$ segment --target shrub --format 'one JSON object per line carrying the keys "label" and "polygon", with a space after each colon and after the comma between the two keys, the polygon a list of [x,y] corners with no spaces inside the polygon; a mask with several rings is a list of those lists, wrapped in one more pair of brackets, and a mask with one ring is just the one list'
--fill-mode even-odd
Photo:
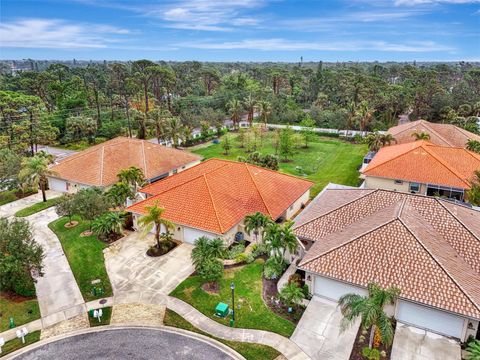
{"label": "shrub", "polygon": [[302,278],[300,274],[296,273],[290,275],[288,279],[288,284],[294,284],[298,287],[302,287]]}
{"label": "shrub", "polygon": [[227,251],[226,258],[229,259],[236,259],[237,256],[245,251],[245,246],[241,244],[236,244],[238,245],[234,245],[231,249]]}
{"label": "shrub", "polygon": [[276,279],[280,277],[287,266],[287,264],[283,258],[278,259],[273,257],[267,260],[264,265],[264,274],[265,278],[270,279]]}
{"label": "shrub", "polygon": [[17,294],[22,296],[29,297],[35,296],[36,292],[34,284],[34,282],[31,276],[27,275],[23,276],[18,277],[15,282],[13,285],[13,291]]}
{"label": "shrub", "polygon": [[247,264],[251,263],[255,260],[254,256],[250,253],[251,254],[246,254],[246,258],[245,261]]}
{"label": "shrub", "polygon": [[247,256],[245,253],[241,253],[239,254],[235,257],[235,261],[238,263],[246,262]]}
{"label": "shrub", "polygon": [[252,253],[251,253],[254,258],[267,254],[267,249],[266,245],[262,243],[263,244],[254,244],[252,248]]}
{"label": "shrub", "polygon": [[380,358],[380,354],[379,350],[374,348],[364,347],[362,350],[362,354],[366,359],[371,360],[379,360]]}
{"label": "shrub", "polygon": [[279,296],[281,298],[285,305],[289,306],[296,305],[300,305],[305,297],[302,289],[298,287],[295,283],[291,283],[286,285],[285,285],[280,292]]}

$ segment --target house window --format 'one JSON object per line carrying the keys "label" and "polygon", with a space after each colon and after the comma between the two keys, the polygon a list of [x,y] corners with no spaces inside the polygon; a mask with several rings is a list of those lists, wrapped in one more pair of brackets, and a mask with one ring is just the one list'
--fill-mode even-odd
{"label": "house window", "polygon": [[420,184],[415,182],[411,182],[410,185],[410,192],[412,193],[416,193],[420,191]]}
{"label": "house window", "polygon": [[401,180],[394,180],[394,183],[398,185],[404,184],[403,183],[403,181]]}
{"label": "house window", "polygon": [[177,173],[177,169],[173,169],[172,173],[175,174]]}

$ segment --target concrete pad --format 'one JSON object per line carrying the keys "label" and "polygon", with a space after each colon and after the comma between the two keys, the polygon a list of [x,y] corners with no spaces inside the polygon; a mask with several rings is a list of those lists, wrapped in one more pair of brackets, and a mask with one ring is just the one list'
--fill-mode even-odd
{"label": "concrete pad", "polygon": [[[35,204],[43,200],[40,190],[38,193],[0,206],[0,217],[9,217],[13,216],[18,211]],[[58,197],[62,194],[53,190],[48,190],[46,193],[47,199]]]}
{"label": "concrete pad", "polygon": [[350,355],[359,326],[359,322],[344,332],[340,332],[340,325],[342,318],[340,310],[335,302],[330,301],[314,296],[307,307],[291,339],[294,342],[307,354],[313,359],[320,359],[325,360],[329,359],[336,360],[348,360]]}
{"label": "concrete pad", "polygon": [[113,306],[112,314],[110,324],[113,325],[126,325],[149,326],[158,326],[162,325],[166,307],[163,305],[130,304],[119,304]]}
{"label": "concrete pad", "polygon": [[391,355],[391,360],[428,360],[432,359],[453,360],[459,360],[461,357],[461,350],[460,345],[456,340],[452,339],[420,329],[400,323],[397,323]]}

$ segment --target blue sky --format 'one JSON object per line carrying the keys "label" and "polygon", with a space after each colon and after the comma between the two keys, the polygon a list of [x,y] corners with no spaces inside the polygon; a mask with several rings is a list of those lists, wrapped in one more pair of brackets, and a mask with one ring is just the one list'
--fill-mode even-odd
{"label": "blue sky", "polygon": [[298,61],[302,55],[305,61],[384,61],[461,60],[480,61],[480,0],[270,0],[155,0],[1,0],[0,17],[0,59],[90,59],[125,60],[145,58],[156,60],[245,61]]}

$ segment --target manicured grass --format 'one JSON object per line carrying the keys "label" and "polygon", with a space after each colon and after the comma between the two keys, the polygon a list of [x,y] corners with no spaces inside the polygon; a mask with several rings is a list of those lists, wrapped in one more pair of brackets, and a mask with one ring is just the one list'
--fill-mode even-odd
{"label": "manicured grass", "polygon": [[[69,263],[78,285],[85,301],[89,301],[100,298],[112,296],[112,290],[110,281],[105,266],[104,261],[103,250],[107,245],[98,239],[95,235],[83,237],[79,234],[89,229],[89,224],[78,218],[73,219],[80,222],[76,227],[70,228],[63,227],[69,220],[65,216],[49,224],[49,228],[54,232],[60,240]],[[94,286],[97,287],[101,286],[103,289],[103,294],[99,295],[93,295],[91,280],[101,279],[101,283]]]}
{"label": "manicured grass", "polygon": [[204,291],[201,287],[203,282],[199,276],[191,276],[181,283],[171,294],[171,295],[180,299],[188,303],[207,316],[220,323],[229,326],[230,316],[224,319],[214,316],[214,309],[219,302],[223,302],[231,305],[231,292],[230,285],[232,281],[235,283],[235,327],[257,329],[270,331],[288,337],[294,332],[295,325],[291,322],[274,314],[264,303],[262,297],[262,279],[263,259],[258,259],[254,262],[244,266],[225,270],[223,278],[220,282],[220,290],[219,294],[210,294]]}
{"label": "manicured grass", "polygon": [[200,330],[194,326],[172,310],[167,309],[164,318],[164,324],[168,326],[179,328],[204,335],[212,338],[220,342],[233,349],[242,355],[248,360],[273,360],[281,354],[278,351],[268,346],[259,344],[230,341],[217,338]]}
{"label": "manicured grass", "polygon": [[12,294],[0,293],[0,332],[4,331],[9,329],[9,321],[10,317],[13,317],[15,326],[22,325],[40,318],[40,312],[38,302],[36,299],[26,298]]}
{"label": "manicured grass", "polygon": [[15,194],[15,190],[7,190],[5,191],[1,191],[0,194],[0,206],[14,201],[18,199],[17,198]]}
{"label": "manicured grass", "polygon": [[103,315],[102,313],[102,315],[100,323],[97,318],[95,318],[92,316],[90,316],[90,311],[88,314],[89,322],[91,327],[107,325],[111,324],[110,323],[110,322],[112,311],[112,307],[106,307],[102,308]]}
{"label": "manicured grass", "polygon": [[17,338],[11,340],[5,343],[5,344],[2,348],[2,352],[0,355],[0,357],[6,356],[8,354],[20,349],[21,348],[32,344],[40,340],[40,331],[36,331],[31,333],[30,333],[25,336],[25,344],[23,344],[21,339]]}
{"label": "manicured grass", "polygon": [[[295,149],[295,153],[290,162],[280,162],[280,171],[298,176],[304,177],[314,182],[315,184],[311,192],[312,197],[316,195],[330,182],[346,185],[357,186],[359,182],[359,174],[358,170],[367,151],[367,146],[362,144],[354,144],[339,139],[315,136],[315,140],[310,143],[308,148],[301,148]],[[240,148],[237,139],[238,134],[229,134],[232,138],[232,148],[229,155],[225,155],[220,140],[220,144],[211,144],[210,146],[194,150],[192,151],[207,159],[212,157],[236,160],[238,156],[248,156],[244,149]],[[263,144],[258,151],[264,154],[274,154],[275,152],[272,142],[273,132],[267,132],[263,140]]]}
{"label": "manicured grass", "polygon": [[29,216],[38,212],[44,210],[53,206],[57,204],[60,198],[56,197],[58,198],[53,198],[49,199],[45,202],[42,201],[28,207],[20,210],[15,213],[16,218],[17,217],[24,217]]}

